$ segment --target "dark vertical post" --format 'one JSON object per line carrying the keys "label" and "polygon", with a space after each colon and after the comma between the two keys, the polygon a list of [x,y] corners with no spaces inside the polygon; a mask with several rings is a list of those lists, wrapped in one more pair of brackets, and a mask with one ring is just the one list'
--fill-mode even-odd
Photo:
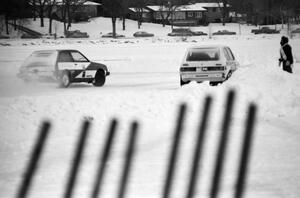
{"label": "dark vertical post", "polygon": [[133,122],[131,128],[128,144],[126,152],[125,159],[124,163],[122,176],[120,182],[120,187],[118,193],[118,198],[125,198],[127,186],[128,182],[127,183],[130,174],[132,162],[132,159],[135,153],[135,147],[137,136],[138,123],[137,122]]}
{"label": "dark vertical post", "polygon": [[107,135],[106,141],[105,141],[106,143],[103,148],[103,152],[102,152],[100,157],[99,158],[99,165],[96,176],[93,190],[91,196],[91,198],[96,198],[99,196],[101,189],[101,185],[104,177],[106,165],[111,153],[111,150],[112,146],[116,131],[117,124],[117,120],[113,119],[115,120],[112,120],[110,128]]}
{"label": "dark vertical post", "polygon": [[76,182],[77,176],[80,166],[82,159],[83,152],[85,147],[86,140],[88,135],[90,123],[87,121],[86,120],[83,124],[82,130],[77,142],[75,149],[74,157],[72,163],[72,167],[71,167],[67,183],[66,188],[64,194],[64,198],[71,198],[72,196],[74,187]]}
{"label": "dark vertical post", "polygon": [[207,97],[205,101],[205,104],[200,123],[198,131],[197,141],[194,150],[193,163],[191,169],[190,175],[189,179],[190,178],[187,190],[186,198],[192,198],[194,194],[195,188],[196,184],[197,186],[197,181],[199,166],[203,151],[204,143],[205,143],[206,129],[207,127],[209,114],[211,102],[211,97]]}
{"label": "dark vertical post", "polygon": [[237,180],[236,181],[235,198],[242,198],[243,196],[247,174],[248,165],[249,161],[249,157],[251,149],[253,136],[253,129],[255,124],[256,106],[252,104],[249,108],[249,112],[248,117],[246,121],[244,137],[242,150],[240,158],[240,162],[239,167]]}
{"label": "dark vertical post", "polygon": [[48,122],[44,122],[42,125],[39,135],[35,143],[34,149],[32,151],[31,156],[22,181],[19,189],[17,193],[16,198],[26,198],[28,194],[30,188],[31,182],[32,184],[32,179],[37,170],[40,157],[43,151],[44,145],[45,147],[46,140],[48,136],[50,127],[50,123]]}
{"label": "dark vertical post", "polygon": [[228,137],[230,124],[231,116],[233,110],[234,96],[234,92],[231,90],[228,95],[227,99],[226,108],[223,120],[222,129],[222,134],[220,135],[216,160],[215,161],[214,173],[213,178],[211,185],[210,196],[212,198],[217,198],[218,196],[220,181],[220,177],[221,179],[223,169],[223,165],[225,158],[227,147]]}
{"label": "dark vertical post", "polygon": [[184,104],[180,106],[180,108],[177,123],[177,125],[175,129],[174,137],[170,155],[168,166],[167,173],[166,177],[163,191],[162,198],[169,198],[172,187],[174,174],[176,167],[178,152],[180,144],[182,131],[183,127],[184,120],[186,109],[186,105]]}

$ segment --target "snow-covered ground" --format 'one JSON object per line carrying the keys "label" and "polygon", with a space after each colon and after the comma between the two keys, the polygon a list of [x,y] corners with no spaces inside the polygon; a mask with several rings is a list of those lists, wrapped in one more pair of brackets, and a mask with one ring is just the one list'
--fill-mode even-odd
{"label": "snow-covered ground", "polygon": [[[222,198],[231,195],[236,174],[238,157],[242,132],[248,105],[253,102],[257,104],[259,108],[246,197],[257,198],[298,198],[300,193],[300,122],[300,62],[294,64],[295,74],[289,74],[282,71],[277,65],[280,35],[264,35],[254,36],[249,34],[241,36],[222,36],[211,39],[204,37],[192,37],[183,42],[180,38],[157,37],[148,39],[132,39],[112,40],[108,39],[36,40],[8,40],[0,42],[11,46],[0,46],[0,197],[13,197],[18,185],[42,120],[46,119],[52,121],[51,134],[32,189],[31,197],[57,197],[62,195],[76,140],[83,119],[92,120],[91,134],[84,157],[84,162],[74,197],[88,197],[93,183],[99,155],[111,119],[115,117],[120,121],[117,138],[106,176],[102,192],[105,198],[116,196],[125,146],[131,122],[137,119],[140,123],[138,147],[131,179],[129,185],[129,197],[147,197],[151,198],[160,196],[175,122],[179,103],[188,103],[188,112],[184,128],[183,145],[178,166],[173,197],[180,197],[184,196],[193,150],[197,126],[204,99],[208,94],[214,97],[212,113],[209,119],[209,129],[207,146],[205,152],[205,161],[201,166],[200,181],[196,197],[207,197],[222,117],[226,95],[230,89],[234,89],[237,95],[233,118],[229,151],[223,179]],[[35,49],[74,48],[80,50],[91,59],[107,64],[111,72],[104,87],[99,88],[84,84],[74,84],[66,89],[61,89],[52,83],[37,84],[33,83],[25,84],[16,77],[21,62]],[[228,81],[218,87],[212,87],[205,83],[193,83],[180,88],[178,72],[181,59],[187,46],[203,44],[225,44],[230,46],[239,61],[241,66]],[[296,60],[300,61],[300,39],[290,40]],[[157,35],[165,35],[168,31],[152,24],[143,24]],[[128,27],[128,36],[134,31]],[[91,30],[85,29],[92,35],[92,25]]]}

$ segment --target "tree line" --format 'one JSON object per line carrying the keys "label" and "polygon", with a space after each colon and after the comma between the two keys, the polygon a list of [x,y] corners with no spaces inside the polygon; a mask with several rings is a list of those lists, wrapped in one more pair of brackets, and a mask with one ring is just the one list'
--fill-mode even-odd
{"label": "tree line", "polygon": [[[244,14],[247,21],[256,25],[260,23],[268,24],[281,22],[282,24],[286,23],[293,17],[297,16],[297,12],[300,12],[300,0],[91,0],[93,1],[102,4],[103,9],[107,16],[111,17],[113,34],[116,37],[116,21],[119,17],[123,21],[122,25],[124,31],[126,28],[126,18],[130,8],[134,8],[137,15],[137,20],[138,28],[142,26],[144,9],[148,5],[157,5],[161,7],[160,11],[163,27],[170,20],[174,12],[178,6],[191,3],[204,2],[215,2],[222,6],[222,20],[224,25],[228,21],[229,13],[233,11],[240,14]],[[44,27],[44,17],[48,18],[49,22],[49,33],[52,33],[53,8],[59,4],[61,15],[61,19],[64,25],[65,34],[71,26],[73,18],[73,13],[87,0],[2,0],[2,5],[0,8],[0,15],[4,16],[6,29],[6,33],[9,34],[8,27],[9,23],[16,24],[17,21],[27,17],[31,17],[35,20],[39,18],[41,27]]]}
{"label": "tree line", "polygon": [[6,33],[9,34],[9,27],[8,29],[9,24],[14,24],[16,29],[17,21],[21,22],[25,18],[33,18],[34,22],[39,18],[41,27],[45,27],[45,18],[48,18],[49,24],[49,31],[48,29],[49,34],[52,34],[53,30],[52,26],[54,17],[53,13],[55,6],[58,10],[57,11],[61,13],[61,20],[64,25],[64,32],[67,32],[71,26],[75,11],[84,3],[88,0],[2,0],[2,5],[0,8],[0,16],[3,15],[4,17],[6,29]]}

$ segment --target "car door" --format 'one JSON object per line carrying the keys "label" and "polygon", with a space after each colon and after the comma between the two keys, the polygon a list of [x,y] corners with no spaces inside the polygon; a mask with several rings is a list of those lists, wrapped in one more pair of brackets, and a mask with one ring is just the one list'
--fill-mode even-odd
{"label": "car door", "polygon": [[57,63],[57,67],[58,71],[69,70],[74,70],[76,69],[74,61],[69,51],[60,51],[58,57]]}
{"label": "car door", "polygon": [[231,70],[234,71],[238,68],[235,67],[237,67],[237,63],[233,54],[229,47],[224,47],[224,54],[227,60],[226,61],[226,65],[229,66],[230,66]]}
{"label": "car door", "polygon": [[90,65],[90,61],[82,54],[78,51],[70,51],[70,53],[72,57],[74,62],[74,67],[75,65],[76,69],[82,70],[86,70],[86,68]]}
{"label": "car door", "polygon": [[70,53],[74,61],[74,66],[75,64],[76,69],[82,71],[74,78],[94,78],[95,74],[96,74],[96,70],[92,70],[87,67],[91,64],[90,62],[83,54],[78,51],[71,51]]}

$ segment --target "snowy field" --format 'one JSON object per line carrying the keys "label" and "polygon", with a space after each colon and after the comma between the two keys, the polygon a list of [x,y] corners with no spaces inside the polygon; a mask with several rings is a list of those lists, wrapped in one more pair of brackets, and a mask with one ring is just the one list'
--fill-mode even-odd
{"label": "snowy field", "polygon": [[[300,122],[300,39],[290,41],[297,61],[294,66],[295,74],[284,73],[278,66],[279,46],[280,35],[258,36],[247,35],[207,38],[192,37],[183,42],[178,38],[157,37],[149,39],[130,39],[114,40],[106,39],[60,40],[14,40],[4,41],[11,46],[0,46],[0,197],[10,198],[14,196],[42,120],[49,120],[53,123],[49,140],[36,177],[30,197],[57,197],[62,195],[79,130],[84,119],[92,120],[91,132],[76,190],[76,197],[88,197],[94,180],[99,153],[111,119],[116,117],[121,122],[118,128],[117,139],[109,165],[103,188],[103,197],[115,197],[130,124],[137,119],[140,123],[137,153],[129,186],[128,197],[145,197],[154,198],[160,196],[164,180],[165,170],[179,104],[188,103],[188,112],[184,130],[183,142],[175,185],[173,197],[184,197],[191,162],[197,126],[204,99],[208,95],[213,96],[213,110],[209,120],[209,129],[207,146],[204,154],[205,163],[201,164],[201,173],[196,197],[207,197],[216,153],[217,139],[219,135],[226,95],[230,89],[235,90],[237,95],[232,122],[230,145],[222,185],[222,198],[231,195],[236,175],[240,141],[248,105],[253,102],[257,104],[259,108],[246,195],[247,198],[298,198],[300,194]],[[72,84],[68,89],[59,89],[56,84],[47,83],[39,84],[33,83],[25,84],[15,76],[21,63],[33,50],[56,48],[78,49],[90,59],[107,64],[111,73],[104,87],[99,88],[84,84]],[[208,83],[192,83],[183,87],[179,87],[179,65],[186,47],[202,44],[225,44],[230,46],[241,65],[229,80],[221,85],[212,88]]]}

